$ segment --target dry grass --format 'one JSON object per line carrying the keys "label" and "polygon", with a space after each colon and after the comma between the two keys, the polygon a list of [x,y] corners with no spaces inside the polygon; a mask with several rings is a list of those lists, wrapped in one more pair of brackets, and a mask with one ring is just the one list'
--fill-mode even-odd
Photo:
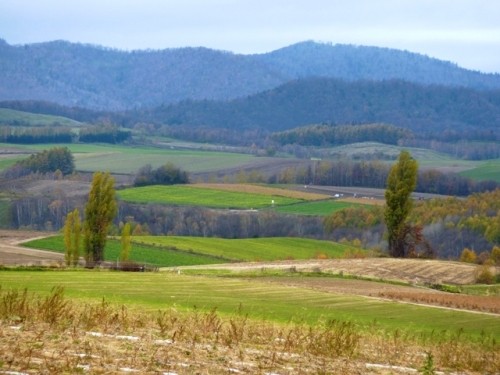
{"label": "dry grass", "polygon": [[380,297],[400,301],[404,301],[421,304],[441,306],[451,308],[500,314],[500,298],[493,296],[476,296],[456,294],[442,293],[416,292],[417,291],[408,292],[391,291],[378,293]]}
{"label": "dry grass", "polygon": [[247,184],[229,184],[207,183],[199,183],[193,186],[203,188],[246,193],[268,195],[282,196],[288,198],[301,199],[309,201],[329,199],[332,196],[324,194],[311,193],[300,191],[286,189],[266,187],[266,186]]}
{"label": "dry grass", "polygon": [[[268,270],[285,270],[294,267],[297,271],[306,272],[324,272],[376,279],[390,281],[401,281],[417,285],[440,284],[451,284],[462,285],[475,283],[476,265],[457,262],[434,260],[410,259],[382,258],[366,258],[364,259],[320,259],[308,260],[244,263],[183,267],[187,269],[222,269],[235,271]],[[496,272],[500,271],[498,266]]]}
{"label": "dry grass", "polygon": [[401,374],[414,371],[424,364],[428,353],[432,354],[437,369],[459,371],[463,374],[498,373],[500,361],[498,345],[486,336],[476,342],[461,339],[460,335],[437,334],[433,337],[416,337],[397,332],[383,332],[375,324],[362,330],[349,322],[332,321],[312,327],[298,324],[279,325],[267,322],[252,321],[242,314],[224,318],[215,311],[183,313],[173,309],[151,313],[131,310],[125,307],[113,306],[104,301],[94,304],[81,305],[64,298],[62,289],[55,289],[47,297],[36,297],[25,291],[0,291],[0,372],[45,373],[79,373],[102,374],[132,372],[158,374],[272,374],[327,374]]}

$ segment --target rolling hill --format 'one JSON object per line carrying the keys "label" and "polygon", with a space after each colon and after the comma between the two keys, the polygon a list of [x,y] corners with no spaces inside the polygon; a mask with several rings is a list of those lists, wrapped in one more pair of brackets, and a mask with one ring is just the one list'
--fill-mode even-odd
{"label": "rolling hill", "polygon": [[440,132],[447,128],[461,131],[469,129],[489,129],[496,133],[500,122],[500,91],[482,91],[465,88],[438,86],[426,86],[398,80],[386,81],[361,81],[351,82],[330,78],[309,78],[289,82],[277,88],[247,97],[228,101],[186,101],[175,105],[163,106],[150,110],[136,112],[137,120],[141,118],[158,123],[162,122],[174,125],[207,125],[215,127],[240,128],[262,127],[272,131],[288,129],[307,124],[333,123],[339,124],[362,123],[387,123],[421,132]]}

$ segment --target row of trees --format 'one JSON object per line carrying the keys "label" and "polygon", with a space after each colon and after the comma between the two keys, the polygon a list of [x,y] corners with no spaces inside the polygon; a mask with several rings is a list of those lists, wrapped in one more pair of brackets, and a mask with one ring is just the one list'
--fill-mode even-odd
{"label": "row of trees", "polygon": [[[289,167],[269,177],[267,182],[279,183],[311,184],[329,186],[340,186],[385,188],[391,167],[382,161],[365,161],[357,162],[349,160],[341,160],[337,161],[313,161],[307,166]],[[423,193],[462,196],[467,196],[474,193],[494,190],[500,185],[494,181],[475,181],[453,173],[444,173],[434,170],[423,170],[418,172],[416,191]]]}
{"label": "row of trees", "polygon": [[80,128],[78,135],[73,132],[71,128],[58,126],[28,127],[21,127],[23,128],[5,126],[0,129],[0,142],[19,144],[65,143],[72,143],[76,142],[89,143],[112,143],[110,144],[122,143],[131,139],[131,131],[120,130],[117,126],[109,125],[100,125],[98,126],[85,126]]}
{"label": "row of trees", "polygon": [[405,129],[386,124],[333,125],[310,125],[272,134],[271,139],[282,145],[289,144],[297,144],[307,146],[326,146],[350,144],[360,142],[377,142],[386,144],[397,145],[401,139],[413,138],[413,134],[409,129]]}
{"label": "row of trees", "polygon": [[[85,207],[85,219],[83,223],[83,239],[86,265],[89,267],[100,264],[104,259],[104,249],[109,229],[117,212],[117,204],[115,196],[114,180],[109,173],[96,172],[93,177],[87,203]],[[79,211],[76,209],[67,215],[64,227],[64,237],[66,260],[67,265],[77,265],[79,257],[80,238],[82,230],[80,219]],[[129,250],[129,244],[127,244],[127,255]],[[130,234],[125,233],[126,236]]]}
{"label": "row of trees", "polygon": [[6,143],[23,144],[55,143],[70,143],[73,141],[74,135],[71,129],[66,127],[38,127],[20,128],[5,126],[3,126],[0,131],[0,142]]}

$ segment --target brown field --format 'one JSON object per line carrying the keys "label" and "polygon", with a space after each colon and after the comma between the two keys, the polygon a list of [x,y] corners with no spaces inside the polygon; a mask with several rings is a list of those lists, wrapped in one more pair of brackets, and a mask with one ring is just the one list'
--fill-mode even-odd
{"label": "brown field", "polygon": [[46,237],[54,234],[55,233],[30,231],[4,230],[0,230],[0,265],[47,265],[59,264],[64,261],[64,256],[61,254],[48,251],[30,249],[18,246],[21,242],[28,241],[33,239]]}

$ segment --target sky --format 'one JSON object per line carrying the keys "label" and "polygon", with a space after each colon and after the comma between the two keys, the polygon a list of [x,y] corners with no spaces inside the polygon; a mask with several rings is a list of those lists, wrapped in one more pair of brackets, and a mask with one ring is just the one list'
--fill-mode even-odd
{"label": "sky", "polygon": [[269,52],[305,40],[337,44],[348,44],[387,47],[410,51],[453,62],[468,69],[500,73],[500,1],[496,0],[0,0],[0,37],[13,45],[18,45],[56,40],[93,44],[125,50],[174,48],[199,46],[245,54]]}

